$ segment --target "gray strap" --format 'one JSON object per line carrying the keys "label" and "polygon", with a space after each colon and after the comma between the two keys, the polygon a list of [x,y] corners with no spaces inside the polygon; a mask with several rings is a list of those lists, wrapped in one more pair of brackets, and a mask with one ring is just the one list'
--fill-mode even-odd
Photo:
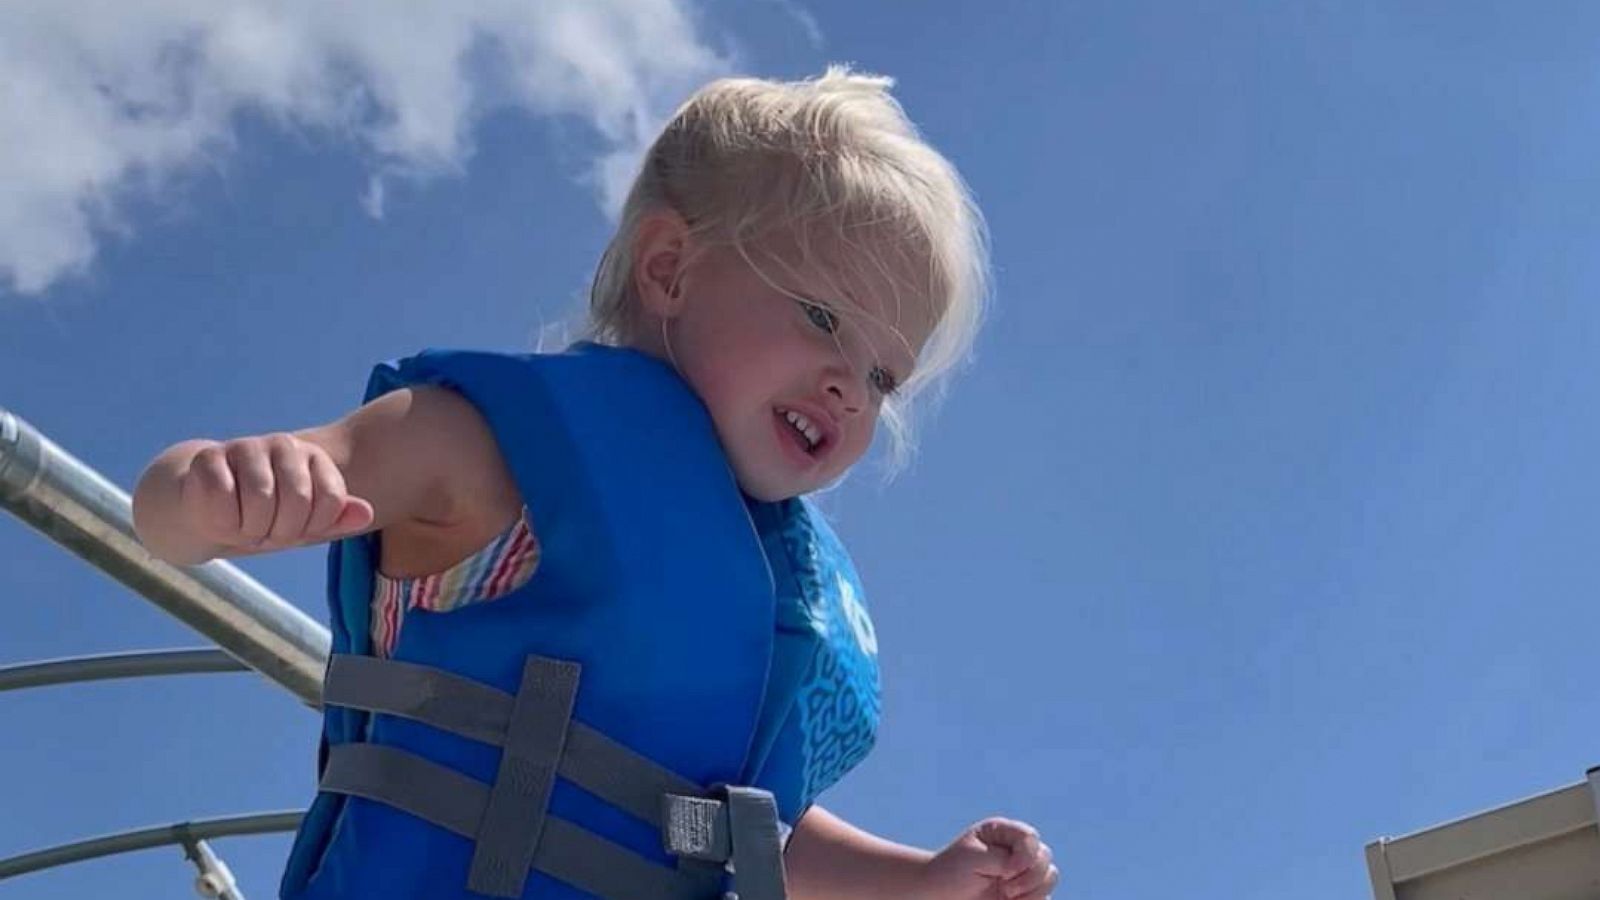
{"label": "gray strap", "polygon": [[[442,670],[399,661],[341,654],[331,657],[324,688],[324,703],[403,717],[497,747],[504,745],[514,702],[513,696],[497,689]],[[582,723],[572,721],[557,774],[640,819],[661,827],[661,798],[665,795],[698,795],[701,787]]]}
{"label": "gray strap", "polygon": [[732,857],[733,845],[726,805],[717,799],[669,794],[661,798],[661,830],[665,849],[672,854],[689,859],[714,862],[725,862]]}
{"label": "gray strap", "polygon": [[783,900],[787,897],[775,798],[771,792],[755,788],[730,786],[726,789],[733,854],[735,892],[741,900]]}
{"label": "gray strap", "polygon": [[775,798],[769,791],[749,787],[729,786],[722,789],[725,799],[719,800],[693,796],[666,796],[662,802],[662,835],[667,850],[687,860],[732,861],[736,893],[740,900],[785,900],[786,888],[782,857],[782,842]]}
{"label": "gray strap", "polygon": [[357,796],[391,806],[469,839],[475,836],[490,792],[487,786],[453,770],[410,753],[385,746],[362,743],[348,743],[330,747],[319,786],[322,791]]}
{"label": "gray strap", "polygon": [[[379,745],[354,743],[331,746],[320,786],[323,791],[358,796],[389,805],[462,836],[473,839],[489,801],[489,787],[455,771],[402,750]],[[720,891],[720,868],[671,870],[654,864],[629,850],[555,817],[545,818],[543,839],[530,867],[607,900],[706,900]]]}
{"label": "gray strap", "polygon": [[[384,802],[477,841],[467,887],[475,892],[505,897],[519,896],[530,866],[609,900],[709,897],[720,890],[721,863],[733,858],[744,874],[735,878],[743,900],[782,900],[785,892],[775,803],[766,791],[729,787],[727,800],[705,799],[699,786],[571,718],[580,669],[576,664],[530,657],[517,696],[445,671],[399,661],[338,654],[331,659],[324,690],[324,703],[403,717],[504,749],[494,789],[406,752],[362,743],[332,747],[322,789]],[[616,845],[545,814],[555,774],[661,830],[665,847],[680,858],[678,871],[665,870]]]}
{"label": "gray strap", "polygon": [[572,721],[566,750],[561,759],[559,774],[564,778],[651,825],[662,827],[662,798],[666,795],[693,795],[703,793],[703,789],[692,781],[614,741],[600,732],[578,721]]}
{"label": "gray strap", "polygon": [[498,897],[519,897],[544,829],[547,807],[577,693],[581,667],[575,663],[530,656],[525,665],[522,681],[514,702],[498,772],[481,821],[467,886],[472,891]]}
{"label": "gray strap", "polygon": [[654,864],[628,850],[560,819],[552,817],[547,820],[545,836],[534,863],[536,869],[606,900],[710,900],[721,895],[722,872],[720,866],[712,869],[669,869]]}
{"label": "gray strap", "polygon": [[443,670],[400,661],[338,653],[330,658],[323,691],[323,703],[404,717],[497,747],[503,744],[514,701],[514,696],[489,686]]}

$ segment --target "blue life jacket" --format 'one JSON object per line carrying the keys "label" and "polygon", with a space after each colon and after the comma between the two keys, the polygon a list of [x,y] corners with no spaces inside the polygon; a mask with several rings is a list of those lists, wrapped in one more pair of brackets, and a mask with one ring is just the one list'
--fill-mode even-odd
{"label": "blue life jacket", "polygon": [[[334,646],[324,711],[321,790],[300,829],[282,883],[283,898],[519,896],[533,898],[719,897],[728,859],[753,872],[775,852],[754,840],[764,808],[791,826],[819,792],[860,759],[872,735],[844,756],[809,766],[775,740],[776,724],[798,715],[820,745],[829,742],[830,703],[851,703],[850,728],[876,728],[877,672],[857,576],[836,537],[805,500],[755,504],[739,492],[704,407],[670,367],[632,351],[581,344],[555,356],[432,352],[375,370],[366,398],[414,384],[440,384],[460,392],[483,414],[522,495],[542,548],[536,575],[510,595],[444,613],[410,610],[389,663],[367,657],[375,539],[344,540],[330,550],[329,578]],[[776,626],[779,639],[806,640],[808,664],[772,668]],[[785,634],[774,603],[789,599],[805,621]],[[744,892],[781,897],[781,884]]]}

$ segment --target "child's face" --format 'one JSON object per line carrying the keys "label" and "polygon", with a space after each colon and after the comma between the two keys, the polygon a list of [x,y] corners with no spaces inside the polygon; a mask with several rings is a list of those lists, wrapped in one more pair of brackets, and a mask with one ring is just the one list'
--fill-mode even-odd
{"label": "child's face", "polygon": [[894,385],[905,381],[934,324],[925,297],[899,297],[887,278],[852,284],[855,297],[837,297],[838,283],[813,266],[761,264],[760,272],[734,248],[715,248],[700,255],[683,270],[680,286],[682,303],[665,324],[671,359],[707,406],[742,489],[757,500],[778,500],[813,491],[835,481],[864,454],[871,442],[883,400]]}

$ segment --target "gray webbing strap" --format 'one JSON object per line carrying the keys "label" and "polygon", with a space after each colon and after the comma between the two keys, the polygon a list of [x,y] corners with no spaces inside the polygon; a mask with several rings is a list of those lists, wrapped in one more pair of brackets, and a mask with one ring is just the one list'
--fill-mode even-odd
{"label": "gray webbing strap", "polygon": [[319,786],[322,791],[357,796],[394,807],[464,837],[475,838],[489,792],[488,786],[448,768],[407,752],[384,746],[362,743],[349,743],[330,747]]}
{"label": "gray webbing strap", "polygon": [[[323,791],[358,796],[394,807],[466,838],[474,838],[489,801],[490,787],[450,769],[405,751],[379,745],[353,743],[331,746],[320,786]],[[717,895],[721,871],[679,871],[658,866],[624,848],[553,816],[545,818],[544,835],[530,867],[608,900],[701,900]]]}
{"label": "gray webbing strap", "polygon": [[547,820],[546,833],[534,863],[535,869],[607,900],[707,900],[720,896],[723,873],[720,867],[709,869],[669,869],[651,863],[630,851],[560,819],[552,817]]}
{"label": "gray webbing strap", "polygon": [[785,900],[786,888],[775,798],[769,791],[746,787],[730,786],[726,788],[734,865],[734,889],[740,900]]}
{"label": "gray webbing strap", "polygon": [[668,796],[662,799],[663,837],[667,850],[688,860],[732,861],[735,892],[741,900],[784,900],[786,889],[782,857],[782,842],[775,798],[769,791],[749,787],[727,786],[721,789],[723,800],[692,796]]}
{"label": "gray webbing strap", "polygon": [[578,721],[573,721],[568,738],[567,751],[562,757],[559,773],[563,778],[652,825],[661,827],[661,801],[663,796],[671,794],[689,795],[702,793],[703,789],[693,782],[633,751]]}
{"label": "gray webbing strap", "polygon": [[468,890],[499,897],[519,897],[544,827],[547,807],[577,693],[581,667],[575,663],[530,656],[525,665],[522,681],[514,701],[499,768],[479,828],[468,880]]}
{"label": "gray webbing strap", "polygon": [[399,661],[337,653],[330,658],[323,689],[323,704],[400,716],[494,746],[502,746],[513,706],[513,696],[490,686],[438,669]]}
{"label": "gray webbing strap", "polygon": [[[397,661],[341,654],[331,657],[324,689],[323,703],[404,717],[493,746],[504,746],[515,698],[495,688],[438,669]],[[576,720],[569,724],[565,750],[558,765],[558,775],[658,828],[662,825],[661,798],[666,795],[694,795],[702,792],[699,786]]]}
{"label": "gray webbing strap", "polygon": [[[717,893],[723,862],[733,861],[740,900],[783,900],[785,893],[780,827],[772,794],[753,788],[729,787],[715,800],[697,785],[571,718],[580,671],[579,665],[530,656],[516,695],[440,670],[398,661],[337,654],[330,661],[324,692],[324,703],[399,716],[504,749],[493,788],[403,751],[361,743],[332,747],[322,789],[382,801],[476,841],[468,888],[501,898],[520,895],[530,866],[610,900],[707,897]],[[662,831],[664,848],[680,857],[678,871],[663,869],[623,848],[545,813],[556,774]]]}
{"label": "gray webbing strap", "polygon": [[664,846],[670,853],[686,859],[722,863],[732,858],[733,847],[726,805],[722,801],[706,797],[669,794],[661,798],[661,830]]}

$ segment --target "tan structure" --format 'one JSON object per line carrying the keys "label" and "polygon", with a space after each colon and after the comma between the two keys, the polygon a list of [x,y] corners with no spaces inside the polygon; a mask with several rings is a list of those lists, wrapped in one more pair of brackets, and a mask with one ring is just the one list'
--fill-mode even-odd
{"label": "tan structure", "polygon": [[1375,900],[1600,900],[1600,830],[1597,826],[1597,801],[1600,797],[1600,770],[1591,770],[1586,781],[1400,838],[1381,839],[1366,846],[1366,858]]}

